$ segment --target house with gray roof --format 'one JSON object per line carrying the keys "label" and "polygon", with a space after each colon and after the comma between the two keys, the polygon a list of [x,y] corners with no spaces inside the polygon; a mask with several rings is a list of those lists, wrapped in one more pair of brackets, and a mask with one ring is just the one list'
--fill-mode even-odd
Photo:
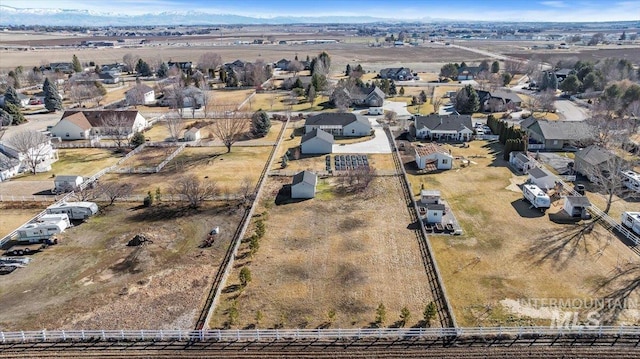
{"label": "house with gray roof", "polygon": [[401,81],[413,80],[414,78],[412,71],[408,68],[402,67],[397,68],[385,68],[380,70],[379,74],[379,78],[392,80]]}
{"label": "house with gray roof", "polygon": [[321,113],[316,115],[308,117],[305,122],[305,133],[309,133],[315,129],[320,129],[333,135],[334,136],[357,137],[364,136],[371,134],[372,129],[371,124],[367,118],[363,116],[351,113]]}
{"label": "house with gray roof", "polygon": [[[592,145],[575,152],[574,167],[577,172],[587,177],[592,182],[596,182],[599,175],[605,175],[608,168],[616,159],[620,159],[615,154],[603,148],[596,145]],[[619,175],[617,174],[608,174],[611,175]]]}
{"label": "house with gray roof", "polygon": [[[342,91],[347,97],[350,101],[352,106],[371,107],[382,107],[386,96],[382,90],[375,86],[368,87],[356,87],[351,90],[344,88],[339,88],[334,91],[338,91]],[[336,92],[333,93],[332,98],[336,96]]]}
{"label": "house with gray roof", "polygon": [[319,128],[317,128],[308,132],[302,137],[301,144],[301,154],[325,154],[332,153],[332,149],[334,141],[334,137],[330,133],[326,132]]}
{"label": "house with gray roof", "polygon": [[473,129],[471,115],[444,115],[432,114],[427,116],[415,116],[413,127],[415,130],[415,137],[422,139],[453,141],[470,141],[473,135]]}
{"label": "house with gray roof", "polygon": [[527,173],[529,169],[534,166],[534,161],[528,157],[526,153],[521,151],[513,151],[509,153],[509,162],[512,166],[518,170],[524,172],[522,173]]}
{"label": "house with gray roof", "polygon": [[593,143],[594,135],[593,127],[585,122],[581,121],[556,121],[527,119],[521,123],[521,129],[528,135],[530,143],[536,143],[544,145],[542,149],[553,151],[554,150],[559,151],[568,146],[575,146],[582,147],[587,146]]}
{"label": "house with gray roof", "polygon": [[475,67],[471,67],[468,66],[458,69],[458,74],[457,79],[458,81],[469,80],[473,80],[480,72],[480,68],[479,66]]}
{"label": "house with gray roof", "polygon": [[515,109],[520,107],[522,104],[522,99],[514,92],[502,90],[487,91],[479,90],[477,92],[479,97],[482,111],[491,112],[500,112],[511,108]]}
{"label": "house with gray roof", "polygon": [[305,199],[314,198],[316,189],[317,181],[318,180],[317,175],[309,171],[302,171],[293,176],[291,187],[291,198]]}
{"label": "house with gray roof", "polygon": [[20,165],[21,164],[19,159],[11,157],[0,152],[0,182],[5,181],[13,177],[19,173]]}
{"label": "house with gray roof", "polygon": [[556,176],[545,168],[537,167],[533,167],[528,172],[530,181],[541,189],[545,190],[545,191],[555,187],[555,184],[557,180]]}

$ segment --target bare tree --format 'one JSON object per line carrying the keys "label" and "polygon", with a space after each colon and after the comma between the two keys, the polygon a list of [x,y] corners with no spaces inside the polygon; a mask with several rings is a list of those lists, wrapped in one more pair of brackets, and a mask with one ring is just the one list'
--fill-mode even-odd
{"label": "bare tree", "polygon": [[134,71],[137,63],[140,58],[140,57],[131,53],[128,53],[123,56],[123,63],[125,64],[127,68],[127,72],[130,74]]}
{"label": "bare tree", "polygon": [[298,72],[302,71],[304,68],[304,67],[301,62],[300,62],[296,60],[292,60],[294,61],[290,61],[287,67],[287,71],[295,73],[294,74],[294,76],[296,76]]}
{"label": "bare tree", "polygon": [[227,153],[231,152],[232,145],[240,139],[249,129],[249,122],[247,118],[236,116],[226,118],[216,119],[212,127],[212,131],[216,137],[222,141],[227,149]]}
{"label": "bare tree", "polygon": [[100,197],[100,192],[95,186],[89,185],[84,186],[80,186],[73,189],[69,189],[69,191],[73,190],[73,197],[78,201],[91,201],[96,199]]}
{"label": "bare tree", "polygon": [[108,205],[112,205],[116,200],[120,198],[124,198],[132,194],[133,188],[132,184],[127,183],[107,182],[105,183],[100,183],[97,188],[99,193],[104,196],[110,201]]}
{"label": "bare tree", "polygon": [[213,73],[214,73],[216,69],[222,65],[222,59],[220,55],[216,53],[212,52],[206,52],[201,55],[198,62],[198,67],[210,77],[214,77]]}
{"label": "bare tree", "polygon": [[14,134],[13,136],[8,139],[8,144],[16,150],[21,156],[22,163],[34,174],[37,172],[38,164],[47,160],[52,148],[50,144],[50,140],[47,136],[40,132],[32,130],[24,130]]}
{"label": "bare tree", "polygon": [[95,97],[96,93],[96,89],[94,85],[76,83],[70,86],[69,92],[69,96],[72,101],[77,103],[78,107],[82,107],[84,103],[91,99]]}
{"label": "bare tree", "polygon": [[432,98],[433,112],[434,113],[439,113],[439,109],[442,104],[443,100],[442,98],[434,95]]}
{"label": "bare tree", "polygon": [[515,60],[505,60],[504,65],[504,71],[509,73],[512,75],[525,73],[526,71],[526,66],[524,62],[523,61]]}
{"label": "bare tree", "polygon": [[555,109],[554,103],[555,101],[555,91],[550,89],[543,91],[537,96],[538,98],[538,104],[541,109],[545,111],[545,113],[554,111]]}
{"label": "bare tree", "polygon": [[189,175],[181,178],[174,183],[171,190],[172,193],[181,197],[187,202],[190,208],[198,208],[204,201],[212,198],[217,195],[219,191],[215,183],[209,180],[200,181],[195,175]]}
{"label": "bare tree", "polygon": [[103,134],[113,140],[119,149],[128,144],[128,139],[131,134],[132,129],[132,125],[124,114],[114,110],[112,113],[102,118],[102,122]]}
{"label": "bare tree", "polygon": [[212,115],[214,104],[213,95],[212,91],[205,90],[202,97],[202,105],[204,118],[208,118],[211,113]]}
{"label": "bare tree", "polygon": [[165,124],[169,132],[171,142],[172,141],[178,141],[180,134],[184,127],[184,122],[182,118],[178,116],[167,116],[166,119]]}

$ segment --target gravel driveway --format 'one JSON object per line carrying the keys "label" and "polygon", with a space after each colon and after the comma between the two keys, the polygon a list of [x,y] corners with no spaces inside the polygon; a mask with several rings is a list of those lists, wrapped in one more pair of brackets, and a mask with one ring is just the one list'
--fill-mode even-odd
{"label": "gravel driveway", "polygon": [[381,125],[376,122],[374,118],[368,118],[371,124],[375,134],[374,138],[368,141],[358,143],[341,145],[339,144],[333,144],[332,153],[368,154],[378,154],[391,153],[390,145],[387,137]]}

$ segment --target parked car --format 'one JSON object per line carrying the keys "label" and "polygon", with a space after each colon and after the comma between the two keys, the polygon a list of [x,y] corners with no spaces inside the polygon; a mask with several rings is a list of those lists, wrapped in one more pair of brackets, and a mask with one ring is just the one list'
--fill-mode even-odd
{"label": "parked car", "polygon": [[30,98],[29,104],[32,105],[40,105],[42,104],[42,100],[36,98],[32,98],[31,100]]}

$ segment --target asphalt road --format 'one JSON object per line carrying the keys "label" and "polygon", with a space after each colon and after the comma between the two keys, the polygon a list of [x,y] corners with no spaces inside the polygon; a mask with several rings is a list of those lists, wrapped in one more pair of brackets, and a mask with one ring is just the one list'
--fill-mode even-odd
{"label": "asphalt road", "polygon": [[56,124],[60,119],[62,115],[62,112],[52,113],[48,113],[32,115],[26,115],[25,118],[29,121],[17,126],[10,126],[6,128],[6,131],[3,139],[5,140],[9,138],[14,134],[21,131],[26,130],[32,130],[39,131],[46,130],[47,126],[52,126]]}
{"label": "asphalt road", "polygon": [[556,108],[556,112],[562,120],[569,121],[585,121],[588,117],[587,111],[573,102],[567,99],[557,99],[554,104]]}

